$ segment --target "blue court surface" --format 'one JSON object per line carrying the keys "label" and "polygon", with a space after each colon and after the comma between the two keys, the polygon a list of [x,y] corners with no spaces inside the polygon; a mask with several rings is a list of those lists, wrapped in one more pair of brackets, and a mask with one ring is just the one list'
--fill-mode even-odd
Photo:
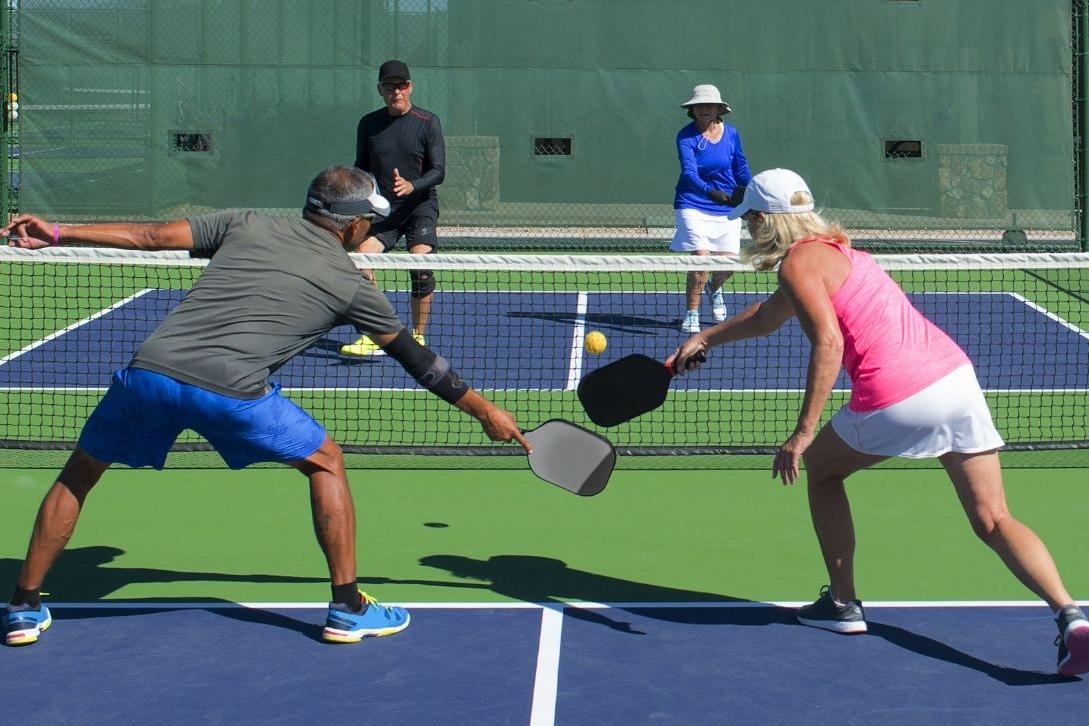
{"label": "blue court surface", "polygon": [[[664,358],[685,338],[676,328],[684,304],[682,293],[437,292],[427,344],[455,361],[463,375],[479,388],[494,390],[572,390],[585,370],[635,351]],[[1089,334],[1011,293],[926,293],[912,296],[913,303],[964,347],[976,365],[978,378],[985,391],[1052,391],[1073,389],[1089,352]],[[181,298],[183,291],[148,290],[0,360],[0,389],[45,388],[98,389],[108,387],[111,371],[125,365],[136,349]],[[701,372],[676,381],[675,389],[752,391],[804,390],[808,344],[795,320],[771,336],[738,344],[711,359]],[[418,387],[399,365],[383,356],[360,360],[345,359],[338,354],[339,346],[358,337],[350,328],[340,326],[274,374],[285,389],[327,388],[411,390]],[[601,329],[610,341],[605,355],[585,359],[580,340],[587,329]],[[729,310],[738,311],[766,296],[754,293],[726,294]],[[408,293],[388,293],[403,319],[408,320]],[[836,388],[849,388],[842,375]],[[504,365],[496,365],[497,350]]]}
{"label": "blue court surface", "polygon": [[897,604],[868,607],[869,635],[844,636],[796,625],[792,607],[734,602],[679,605],[563,606],[411,605],[412,624],[404,633],[347,646],[320,642],[323,606],[242,606],[230,604],[131,604],[54,607],[55,626],[34,646],[0,649],[7,718],[11,724],[207,723],[568,724],[1040,724],[1077,723],[1089,712],[1089,681],[1054,676],[1054,623],[1041,606],[925,606]]}

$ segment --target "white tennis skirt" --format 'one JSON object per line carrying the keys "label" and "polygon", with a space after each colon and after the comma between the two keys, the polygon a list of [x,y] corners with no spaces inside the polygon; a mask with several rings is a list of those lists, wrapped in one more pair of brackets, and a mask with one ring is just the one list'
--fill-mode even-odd
{"label": "white tennis skirt", "polygon": [[838,435],[851,447],[866,454],[912,458],[934,458],[949,452],[976,453],[999,448],[1005,444],[995,427],[973,368],[970,364],[958,368],[916,394],[885,408],[866,412],[855,412],[844,406],[834,415],[830,423]]}
{"label": "white tennis skirt", "polygon": [[693,209],[675,209],[675,217],[676,231],[669,249],[675,252],[689,252],[701,250],[739,255],[740,246],[742,223],[741,219],[731,220],[724,215],[714,215]]}

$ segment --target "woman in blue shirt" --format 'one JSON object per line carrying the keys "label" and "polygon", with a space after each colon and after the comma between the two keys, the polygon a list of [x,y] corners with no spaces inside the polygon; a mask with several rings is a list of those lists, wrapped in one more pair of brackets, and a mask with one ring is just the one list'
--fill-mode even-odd
{"label": "woman in blue shirt", "polygon": [[[691,98],[682,104],[692,121],[678,132],[676,141],[681,169],[674,198],[676,232],[669,249],[701,256],[718,255],[737,257],[740,251],[741,222],[726,218],[734,206],[730,202],[736,188],[738,199],[752,177],[737,129],[721,120],[731,110],[713,84],[695,85]],[[704,286],[711,297],[714,321],[726,320],[727,312],[720,288],[733,272],[713,271],[708,282],[707,272],[688,272],[686,286],[687,312],[681,326],[682,332],[691,333],[700,332],[699,306]]]}

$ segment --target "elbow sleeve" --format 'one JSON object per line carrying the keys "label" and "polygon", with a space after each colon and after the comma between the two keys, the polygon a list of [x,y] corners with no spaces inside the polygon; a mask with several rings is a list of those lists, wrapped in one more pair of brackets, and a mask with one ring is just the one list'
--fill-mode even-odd
{"label": "elbow sleeve", "polygon": [[469,387],[452,367],[448,360],[419,344],[406,329],[402,329],[394,340],[384,348],[386,353],[399,362],[405,369],[420,385],[451,404],[457,403],[468,391]]}

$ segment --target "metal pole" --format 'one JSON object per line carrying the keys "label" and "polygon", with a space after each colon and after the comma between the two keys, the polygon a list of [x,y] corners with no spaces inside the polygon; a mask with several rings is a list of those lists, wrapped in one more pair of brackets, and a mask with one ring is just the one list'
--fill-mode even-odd
{"label": "metal pole", "polygon": [[3,103],[2,110],[4,117],[0,121],[0,182],[0,224],[6,224],[10,215],[10,199],[11,165],[9,139],[10,124],[9,101],[12,90],[9,80],[11,76],[9,48],[10,40],[10,14],[12,10],[8,0],[0,0],[4,4],[0,11],[0,87],[2,87]]}
{"label": "metal pole", "polygon": [[1075,103],[1077,108],[1076,149],[1079,179],[1077,200],[1078,210],[1078,239],[1082,251],[1089,251],[1089,209],[1087,209],[1087,190],[1089,190],[1089,166],[1086,152],[1087,132],[1089,128],[1089,73],[1089,61],[1086,56],[1089,51],[1089,0],[1077,0],[1075,4],[1076,9],[1075,70],[1078,78]]}

